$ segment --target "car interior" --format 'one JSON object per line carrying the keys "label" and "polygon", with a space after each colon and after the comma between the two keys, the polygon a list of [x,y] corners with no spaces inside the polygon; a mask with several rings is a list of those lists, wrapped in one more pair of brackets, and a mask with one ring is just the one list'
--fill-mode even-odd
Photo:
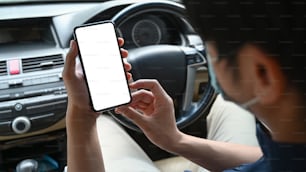
{"label": "car interior", "polygon": [[[73,29],[80,25],[108,20],[112,21],[115,25],[118,36],[125,39],[124,48],[129,51],[128,61],[132,64],[133,68],[131,72],[134,80],[145,78],[157,79],[174,101],[176,113],[176,121],[178,128],[189,134],[201,137],[206,137],[206,131],[205,118],[215,97],[215,92],[209,84],[209,78],[207,68],[207,63],[203,41],[192,26],[185,14],[185,8],[180,0],[101,0],[87,1],[55,0],[51,1],[45,0],[6,0],[0,2],[0,154],[0,171],[14,171],[20,162],[24,160],[35,159],[56,164],[54,171],[62,171],[66,164],[66,140],[65,117],[67,102],[67,95],[61,74],[65,61],[65,57],[69,49],[69,43],[73,38]],[[112,117],[128,132],[145,151],[153,161],[173,156],[173,155],[158,148],[147,139],[137,126],[127,119],[111,110],[102,113]]]}

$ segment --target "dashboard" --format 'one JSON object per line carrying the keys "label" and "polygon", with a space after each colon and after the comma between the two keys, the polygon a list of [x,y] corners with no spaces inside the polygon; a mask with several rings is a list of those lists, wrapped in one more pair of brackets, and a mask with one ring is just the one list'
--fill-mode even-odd
{"label": "dashboard", "polygon": [[[67,102],[67,97],[61,74],[63,67],[70,40],[73,39],[73,28],[83,24],[105,20],[109,20],[123,9],[130,5],[140,1],[134,0],[115,0],[117,1],[94,2],[75,2],[40,4],[39,3],[1,6],[0,9],[0,141],[4,141],[46,133],[65,128],[65,113]],[[151,45],[159,45],[163,44],[172,45],[184,45],[193,41],[197,44],[201,42],[197,38],[185,18],[175,15],[172,11],[152,9],[131,16],[127,16],[125,20],[117,24],[117,34],[125,39],[125,48],[130,50]],[[182,12],[184,8],[181,4],[170,1],[161,1],[164,3],[168,3]]]}

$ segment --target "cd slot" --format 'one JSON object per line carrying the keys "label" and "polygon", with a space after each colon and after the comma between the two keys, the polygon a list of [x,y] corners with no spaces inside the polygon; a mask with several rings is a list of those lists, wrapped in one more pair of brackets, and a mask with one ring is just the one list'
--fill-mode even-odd
{"label": "cd slot", "polygon": [[65,99],[54,100],[56,99],[53,100],[48,102],[33,104],[27,106],[26,109],[28,114],[34,114],[41,113],[49,111],[51,112],[56,110],[63,109],[65,111],[67,103],[67,100]]}
{"label": "cd slot", "polygon": [[64,91],[65,89],[65,87],[58,87],[56,88],[52,88],[37,90],[33,90],[25,92],[24,93],[24,97],[30,97],[39,96],[51,94],[56,94],[57,92]]}
{"label": "cd slot", "polygon": [[23,99],[28,98],[41,96],[48,95],[55,95],[66,94],[66,90],[64,86],[63,82],[58,82],[56,83],[46,84],[27,87],[16,88],[5,90],[0,90],[0,102],[8,101],[13,100]]}

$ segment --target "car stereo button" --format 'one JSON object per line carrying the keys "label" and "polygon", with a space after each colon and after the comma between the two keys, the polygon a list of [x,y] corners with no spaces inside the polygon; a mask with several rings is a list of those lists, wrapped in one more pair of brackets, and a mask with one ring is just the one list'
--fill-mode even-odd
{"label": "car stereo button", "polygon": [[23,105],[19,103],[17,103],[17,105],[16,103],[14,107],[16,111],[21,111],[23,109]]}
{"label": "car stereo button", "polygon": [[10,95],[8,94],[3,94],[5,95],[0,95],[0,101],[4,101],[9,99],[10,97]]}
{"label": "car stereo button", "polygon": [[8,81],[8,85],[11,86],[15,86],[22,85],[23,84],[23,80],[22,79],[18,79],[16,80],[12,80]]}
{"label": "car stereo button", "polygon": [[9,86],[8,82],[2,82],[4,83],[0,83],[0,89],[5,89],[9,88]]}

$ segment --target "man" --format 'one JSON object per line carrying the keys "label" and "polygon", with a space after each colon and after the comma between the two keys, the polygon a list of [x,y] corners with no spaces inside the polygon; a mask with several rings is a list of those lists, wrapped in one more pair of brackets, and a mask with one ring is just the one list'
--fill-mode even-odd
{"label": "man", "polygon": [[[91,110],[89,102],[87,90],[84,84],[83,74],[80,64],[76,64],[77,48],[74,40],[72,41],[70,50],[67,56],[63,74],[69,100],[66,119],[68,139],[68,163],[69,171],[109,171],[114,172],[129,171],[133,172],[140,171],[152,172],[167,171],[167,172],[176,171],[192,170],[201,172],[206,170],[191,162],[181,157],[177,157],[163,160],[153,163],[140,147],[119,125],[109,118],[103,115],[99,115]],[[208,132],[207,138],[220,141],[236,143],[229,145],[250,152],[248,158],[241,159],[241,163],[251,162],[256,160],[260,157],[261,152],[258,148],[258,144],[255,137],[255,120],[251,115],[234,104],[224,101],[221,96],[218,96],[213,105],[207,118]],[[121,49],[123,57],[127,57],[127,50]],[[207,154],[202,158],[212,159],[211,154]],[[132,67],[128,64],[124,65],[128,72]],[[123,46],[123,39],[119,39],[119,44]],[[128,78],[131,78],[131,74],[127,73]],[[216,159],[216,161],[221,161],[221,159]],[[215,142],[210,143],[212,146]],[[103,154],[102,159],[101,147]],[[224,158],[223,161],[228,161]],[[238,146],[237,143],[242,145]]]}
{"label": "man", "polygon": [[[156,80],[140,80],[129,85],[133,89],[141,89],[134,94],[132,103],[127,106],[120,107],[115,110],[133,120],[143,131],[150,140],[163,149],[186,158],[213,171],[233,170],[238,171],[306,171],[306,150],[305,75],[305,21],[305,3],[301,1],[265,1],[261,0],[247,1],[190,0],[185,3],[191,19],[197,27],[199,32],[206,40],[211,68],[210,73],[214,86],[226,99],[232,101],[254,113],[259,122],[257,129],[258,138],[264,154],[257,162],[253,152],[258,153],[256,149],[246,146],[236,144],[212,141],[193,137],[180,132],[175,125],[173,102]],[[77,106],[77,102],[73,95],[74,91],[68,80],[76,77],[64,72],[65,82],[68,88],[69,102],[67,117],[68,145],[68,166],[70,171],[77,171],[84,167],[83,171],[104,171],[100,149],[92,150],[92,146],[97,145],[95,126],[95,116],[87,108],[83,109]],[[76,125],[80,119],[88,121],[87,125],[81,126]],[[87,145],[77,149],[77,141]],[[88,164],[78,166],[82,159]],[[88,139],[85,143],[83,139]],[[75,117],[76,121],[72,121]]]}
{"label": "man", "polygon": [[[244,165],[235,170],[254,171],[306,171],[306,141],[305,82],[305,40],[305,4],[298,1],[266,1],[262,0],[244,1],[188,0],[186,4],[190,18],[197,27],[200,34],[205,38],[212,70],[210,72],[212,80],[217,82],[212,83],[226,99],[232,101],[253,112],[259,121],[258,132],[258,138],[264,154],[260,160],[252,164]],[[166,150],[183,156],[212,170],[221,171],[232,167],[248,157],[247,153],[237,149],[216,143],[212,146],[207,147],[207,140],[200,140],[183,134],[176,130],[170,117],[166,120],[165,114],[172,113],[171,101],[156,81],[138,81],[130,86],[135,89],[142,88],[151,90],[151,92],[143,91],[142,96],[146,95],[152,99],[147,108],[137,106],[141,100],[137,95],[129,106],[122,107],[116,110],[128,117],[140,126],[152,142]],[[226,157],[227,162],[219,162],[212,158],[213,163],[204,158],[211,150],[211,157]],[[156,127],[159,123],[164,124],[167,128]],[[145,115],[140,115],[135,109],[143,111]],[[157,131],[167,131],[164,135]]]}

